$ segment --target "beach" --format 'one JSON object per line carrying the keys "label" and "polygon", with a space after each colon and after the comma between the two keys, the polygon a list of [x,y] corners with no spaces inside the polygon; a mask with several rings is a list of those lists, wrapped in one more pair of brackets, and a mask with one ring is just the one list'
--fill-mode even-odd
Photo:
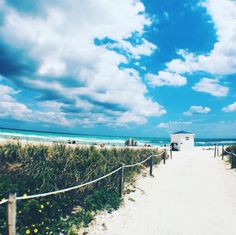
{"label": "beach", "polygon": [[[101,175],[100,171],[102,170],[104,174],[111,171],[111,165],[115,165],[118,167],[121,163],[117,163],[118,158],[122,161],[128,161],[126,165],[139,162],[144,159],[137,159],[132,162],[128,162],[131,158],[142,152],[150,155],[154,153],[158,155],[164,148],[167,152],[167,159],[166,163],[157,164],[162,160],[155,159],[156,163],[153,170],[153,176],[149,176],[149,161],[144,168],[143,164],[135,170],[138,172],[134,174],[132,180],[125,179],[126,183],[122,202],[120,206],[115,205],[109,209],[106,207],[100,207],[89,212],[91,217],[89,226],[83,221],[80,227],[76,227],[76,232],[80,235],[88,234],[91,235],[114,235],[123,234],[128,235],[137,234],[183,235],[191,234],[195,235],[206,234],[233,234],[236,228],[233,224],[233,219],[236,215],[236,204],[234,201],[236,194],[236,175],[233,169],[231,171],[225,161],[221,161],[219,157],[222,152],[222,146],[200,146],[182,151],[172,151],[173,157],[171,160],[170,146],[132,146],[101,144],[62,143],[63,145],[58,145],[54,142],[50,141],[42,141],[31,139],[0,138],[0,146],[8,143],[12,143],[21,150],[15,152],[20,153],[25,148],[33,147],[42,159],[49,159],[48,163],[55,160],[60,162],[60,166],[64,169],[66,164],[68,169],[62,172],[68,172],[73,177],[80,173],[79,167],[72,168],[67,164],[74,164],[73,161],[77,162],[78,166],[86,160],[88,156],[96,162],[85,164],[83,169],[86,173],[92,170],[93,172],[98,171],[97,175],[90,178],[91,181]],[[100,196],[108,197],[112,191],[107,192],[107,185],[104,185],[103,191]],[[72,209],[80,203],[87,198],[80,198],[79,202],[73,204]],[[43,157],[40,153],[41,149],[47,150]],[[50,168],[50,164],[46,166],[40,166],[40,169]],[[28,150],[22,156],[30,156]],[[81,215],[80,213],[74,217],[79,219]],[[64,229],[70,229],[70,225],[66,225]],[[76,151],[83,149],[80,155]],[[27,167],[27,161],[21,167]],[[99,158],[92,158],[99,153]],[[62,177],[67,185],[66,177]],[[49,190],[44,188],[43,193]],[[102,169],[105,161],[106,167]],[[38,159],[36,154],[33,159]],[[87,179],[80,182],[90,181]],[[86,155],[88,149],[90,154]],[[117,183],[114,188],[117,190]],[[120,155],[113,154],[119,152]],[[122,159],[125,155],[127,159]],[[54,169],[50,173],[55,173]],[[73,185],[70,180],[69,185]],[[70,161],[66,160],[69,156]],[[32,175],[36,174],[33,170]],[[113,195],[114,199],[118,197]],[[56,202],[59,205],[60,200]],[[22,160],[21,156],[17,156]],[[110,169],[106,169],[108,165]],[[40,186],[42,182],[38,182]],[[93,192],[97,192],[98,188]],[[78,196],[82,196],[79,192]]]}
{"label": "beach", "polygon": [[28,145],[32,145],[36,146],[43,145],[49,146],[56,145],[60,145],[60,144],[64,145],[68,147],[75,148],[77,147],[82,148],[89,148],[92,146],[97,149],[125,149],[123,148],[132,149],[148,149],[152,150],[157,149],[161,150],[166,148],[169,149],[169,147],[159,146],[146,146],[142,145],[138,146],[132,146],[118,145],[100,144],[95,143],[95,144],[75,143],[76,144],[64,142],[41,141],[34,140],[14,139],[10,139],[0,138],[0,146],[3,145],[10,143],[15,144]]}
{"label": "beach", "polygon": [[236,133],[236,42],[236,0],[170,1],[126,0],[86,0],[30,1],[0,0],[0,235],[162,235],[236,235]]}
{"label": "beach", "polygon": [[[111,136],[103,134],[99,135],[79,134],[52,132],[35,131],[14,129],[0,128],[0,141],[17,140],[26,143],[39,143],[37,142],[44,143],[62,143],[67,144],[68,142],[75,143],[70,145],[77,145],[90,146],[90,145],[119,146],[123,147],[127,139],[132,138],[138,142],[138,146],[144,147],[149,145],[153,147],[169,146],[170,142],[170,137],[160,137],[156,136],[152,137],[123,136]],[[195,146],[203,146],[207,147],[216,144],[220,146],[226,145],[230,145],[236,143],[236,138],[195,138]]]}
{"label": "beach", "polygon": [[236,216],[236,175],[234,170],[231,170],[227,164],[219,158],[214,158],[214,150],[204,150],[196,147],[194,151],[184,152],[173,152],[173,159],[168,160],[166,164],[162,164],[154,169],[155,178],[147,175],[147,177],[139,176],[135,187],[135,191],[125,195],[123,206],[119,209],[111,213],[101,212],[91,224],[88,229],[82,230],[80,234],[85,233],[91,235],[119,235],[121,234],[130,235],[134,234],[139,235],[147,234],[146,235],[158,234],[163,235],[200,235],[204,234],[213,235],[220,235],[224,234],[231,235],[235,234],[236,228],[235,220]]}

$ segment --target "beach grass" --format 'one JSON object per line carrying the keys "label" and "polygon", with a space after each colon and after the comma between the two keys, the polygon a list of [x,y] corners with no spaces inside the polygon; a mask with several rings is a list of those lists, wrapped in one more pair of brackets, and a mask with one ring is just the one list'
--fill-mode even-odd
{"label": "beach grass", "polygon": [[[235,168],[236,166],[236,162],[235,155],[229,154],[227,158],[227,161],[230,165],[231,163],[231,168]],[[236,145],[235,144],[233,145],[229,146],[226,148],[226,152],[227,150],[228,152],[236,154]]]}
{"label": "beach grass", "polygon": [[229,146],[225,149],[229,152],[231,152],[236,153],[236,144],[233,145]]}
{"label": "beach grass", "polygon": [[[128,164],[132,164],[140,161],[144,159],[152,153],[157,154],[159,149],[123,148],[110,148],[82,147],[78,146],[74,147],[58,144],[50,145],[36,144],[23,144],[19,143],[7,143],[0,146],[0,200],[8,197],[9,193],[17,193],[17,196],[38,194],[48,192],[73,186],[90,181],[106,174],[119,167],[121,163]],[[122,200],[119,196],[119,172],[94,184],[79,189],[56,195],[22,201],[17,201],[17,234],[76,234],[77,230],[82,226],[86,226],[92,219],[97,211],[105,209],[111,211],[118,208]],[[0,234],[6,234],[7,220],[6,205],[0,207]],[[132,182],[137,174],[140,173],[140,167],[125,169],[125,182]],[[153,164],[158,164],[161,160],[156,158]]]}

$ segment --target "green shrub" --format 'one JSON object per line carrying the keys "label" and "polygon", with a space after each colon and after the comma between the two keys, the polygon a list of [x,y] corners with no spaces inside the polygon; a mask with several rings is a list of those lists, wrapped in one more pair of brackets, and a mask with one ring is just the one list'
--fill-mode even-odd
{"label": "green shrub", "polygon": [[[132,164],[140,161],[151,154],[151,149],[132,149],[126,148],[98,149],[94,147],[87,148],[83,147],[68,147],[64,145],[35,145],[29,144],[25,145],[8,143],[0,147],[0,200],[8,197],[9,193],[17,193],[18,196],[35,194],[48,192],[73,186],[87,182],[102,176],[119,167],[121,163]],[[73,234],[74,229],[87,224],[92,220],[94,213],[98,210],[105,209],[110,210],[118,208],[121,201],[119,194],[119,181],[118,172],[111,176],[98,182],[80,189],[56,195],[28,200],[17,201],[17,233],[20,234]],[[0,234],[6,235],[6,205],[0,205]],[[140,171],[139,167],[125,169],[125,175],[126,181],[131,181],[134,175]],[[155,159],[154,164],[158,164],[159,160]],[[156,154],[158,150],[152,150]]]}
{"label": "green shrub", "polygon": [[229,152],[232,152],[236,154],[236,145],[230,145],[232,146],[229,146],[225,149]]}

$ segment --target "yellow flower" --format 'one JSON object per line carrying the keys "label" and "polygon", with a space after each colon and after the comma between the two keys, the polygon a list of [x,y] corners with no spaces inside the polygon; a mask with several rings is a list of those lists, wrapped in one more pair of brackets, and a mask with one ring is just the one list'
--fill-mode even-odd
{"label": "yellow flower", "polygon": [[49,230],[49,227],[46,227],[46,230]]}
{"label": "yellow flower", "polygon": [[24,195],[23,193],[23,197],[26,197],[27,196],[26,192]]}
{"label": "yellow flower", "polygon": [[3,198],[0,200],[3,201],[7,199]]}
{"label": "yellow flower", "polygon": [[51,202],[47,202],[47,205],[51,204],[49,203]]}
{"label": "yellow flower", "polygon": [[37,210],[41,213],[43,211],[41,210]]}
{"label": "yellow flower", "polygon": [[37,233],[38,231],[38,229],[36,227],[34,230],[34,233]]}
{"label": "yellow flower", "polygon": [[40,208],[43,209],[44,207],[44,205],[41,205]]}
{"label": "yellow flower", "polygon": [[30,230],[28,228],[26,231],[26,234],[30,234]]}

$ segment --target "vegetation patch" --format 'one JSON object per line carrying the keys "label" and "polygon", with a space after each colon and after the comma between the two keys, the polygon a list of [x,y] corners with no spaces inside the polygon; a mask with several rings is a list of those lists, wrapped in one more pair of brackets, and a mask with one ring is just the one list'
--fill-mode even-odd
{"label": "vegetation patch", "polygon": [[[10,143],[0,146],[0,200],[8,197],[9,193],[17,193],[17,196],[30,195],[48,192],[75,186],[98,178],[118,168],[122,163],[127,164],[132,164],[140,161],[144,159],[152,153],[157,154],[158,149],[135,149],[125,148],[99,149],[95,147],[69,147],[65,145],[35,145],[29,144],[23,145],[19,143],[15,144]],[[121,202],[119,195],[119,172],[118,172],[98,182],[79,189],[51,196],[27,200],[17,201],[17,234],[71,234],[69,235],[77,234],[80,227],[88,225],[95,215],[97,211],[105,209],[111,211],[118,208]],[[0,205],[0,234],[3,235],[7,234],[7,210],[6,205]],[[125,182],[132,182],[136,174],[140,172],[140,167],[134,167],[125,169]],[[154,158],[154,164],[158,164],[160,159]]]}
{"label": "vegetation patch", "polygon": [[[227,162],[231,164],[231,167],[235,168],[236,166],[236,156],[235,156],[231,154],[228,156],[228,158]],[[230,145],[232,146],[228,146],[226,149],[227,152],[228,150],[228,152],[236,154],[236,145]]]}
{"label": "vegetation patch", "polygon": [[236,145],[234,144],[234,145],[229,146],[225,149],[229,152],[232,152],[236,154]]}

